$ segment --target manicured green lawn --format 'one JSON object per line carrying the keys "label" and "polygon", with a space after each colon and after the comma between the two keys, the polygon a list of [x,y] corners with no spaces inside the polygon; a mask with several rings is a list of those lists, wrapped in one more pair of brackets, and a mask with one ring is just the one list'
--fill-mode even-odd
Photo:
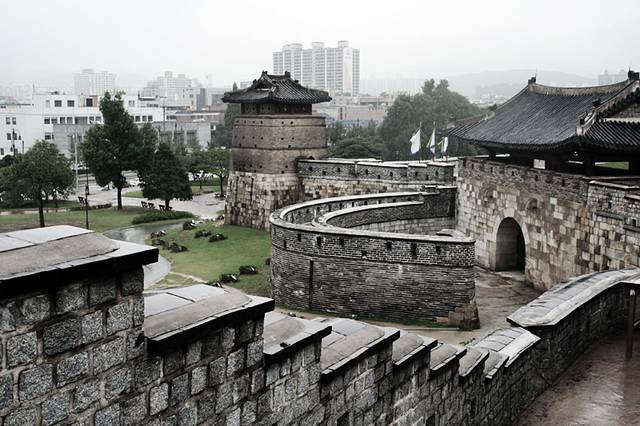
{"label": "manicured green lawn", "polygon": [[629,163],[627,162],[606,162],[602,163],[597,163],[597,166],[602,167],[618,169],[623,170],[628,170],[629,168]]}
{"label": "manicured green lawn", "polygon": [[[34,210],[38,208],[37,204],[31,204],[22,206],[14,208],[0,207],[0,210],[5,211],[11,211],[13,212],[25,210]],[[68,208],[73,207],[80,206],[80,203],[76,200],[70,199],[72,200],[58,200],[58,208]],[[54,201],[50,200],[50,201],[44,203],[44,208],[56,208]]]}
{"label": "manicured green lawn", "polygon": [[[173,253],[165,249],[161,249],[161,255],[167,258],[172,264],[172,271],[195,276],[207,281],[218,281],[222,273],[234,273],[241,281],[231,285],[249,294],[264,296],[270,296],[269,277],[269,267],[265,265],[265,261],[270,255],[270,236],[268,232],[248,228],[210,223],[198,226],[198,229],[210,230],[214,233],[221,233],[227,236],[227,240],[209,243],[207,237],[196,239],[194,237],[196,230],[185,231],[178,229],[168,231],[163,240],[170,242],[174,241],[189,248],[187,252]],[[251,265],[258,268],[260,274],[254,275],[239,275],[238,268],[242,265]],[[161,281],[160,285],[170,283]]]}
{"label": "manicured green lawn", "polygon": [[[138,207],[126,207],[119,211],[115,208],[92,210],[89,211],[89,225],[91,229],[99,232],[103,232],[107,230],[131,226],[131,222],[134,217],[140,214],[149,211]],[[25,214],[0,215],[0,232],[7,232],[20,229],[34,228],[39,226],[38,213],[27,213]],[[49,226],[65,224],[85,228],[85,211],[69,211],[67,212],[45,213],[45,225]]]}

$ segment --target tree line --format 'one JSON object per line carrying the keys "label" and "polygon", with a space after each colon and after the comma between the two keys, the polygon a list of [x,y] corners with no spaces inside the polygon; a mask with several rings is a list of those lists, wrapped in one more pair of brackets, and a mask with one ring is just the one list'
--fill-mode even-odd
{"label": "tree line", "polygon": [[[442,130],[457,120],[480,114],[482,110],[468,101],[464,96],[450,90],[447,80],[440,80],[437,84],[434,79],[427,79],[423,85],[420,93],[413,95],[400,95],[394,101],[381,124],[377,126],[372,122],[365,126],[346,128],[339,122],[329,128],[329,152],[331,156],[347,158],[363,158],[372,157],[388,160],[404,160],[419,159],[418,154],[411,155],[409,139],[421,127],[421,149],[423,158],[428,159],[433,156],[426,147],[435,124],[438,142],[443,137]],[[450,141],[448,152],[449,156],[476,155],[481,152],[473,146],[459,144],[455,141]]]}

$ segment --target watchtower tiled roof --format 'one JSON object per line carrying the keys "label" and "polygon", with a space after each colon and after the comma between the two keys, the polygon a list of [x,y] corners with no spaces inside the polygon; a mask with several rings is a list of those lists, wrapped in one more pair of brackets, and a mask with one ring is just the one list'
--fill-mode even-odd
{"label": "watchtower tiled roof", "polygon": [[311,104],[331,101],[331,97],[325,91],[307,88],[299,84],[298,80],[292,79],[288,71],[283,75],[270,75],[264,70],[259,79],[253,81],[252,85],[244,89],[228,92],[225,93],[222,100],[229,103],[269,103],[292,104]]}
{"label": "watchtower tiled roof", "polygon": [[450,134],[453,138],[489,149],[508,151],[563,152],[590,149],[625,151],[633,150],[637,152],[640,148],[640,116],[624,122],[608,118],[614,113],[640,100],[640,84],[637,73],[629,72],[629,79],[619,83],[604,86],[577,88],[563,88],[538,85],[533,77],[524,89],[487,116],[465,121],[451,130]]}

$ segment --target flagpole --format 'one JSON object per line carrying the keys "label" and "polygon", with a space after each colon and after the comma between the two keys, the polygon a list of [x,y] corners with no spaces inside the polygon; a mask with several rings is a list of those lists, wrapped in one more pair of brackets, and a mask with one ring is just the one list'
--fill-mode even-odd
{"label": "flagpole", "polygon": [[419,122],[419,127],[418,131],[420,132],[419,156],[419,162],[422,162],[423,156],[423,148],[421,139],[421,122]]}

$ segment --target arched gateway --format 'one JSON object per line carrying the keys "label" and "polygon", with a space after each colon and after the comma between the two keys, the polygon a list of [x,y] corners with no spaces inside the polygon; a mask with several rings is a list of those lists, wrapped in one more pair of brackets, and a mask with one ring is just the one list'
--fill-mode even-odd
{"label": "arched gateway", "polygon": [[525,263],[526,253],[524,236],[521,227],[515,219],[509,217],[502,220],[499,226],[497,234],[496,243],[495,271],[506,271],[513,270],[524,271],[525,267]]}

